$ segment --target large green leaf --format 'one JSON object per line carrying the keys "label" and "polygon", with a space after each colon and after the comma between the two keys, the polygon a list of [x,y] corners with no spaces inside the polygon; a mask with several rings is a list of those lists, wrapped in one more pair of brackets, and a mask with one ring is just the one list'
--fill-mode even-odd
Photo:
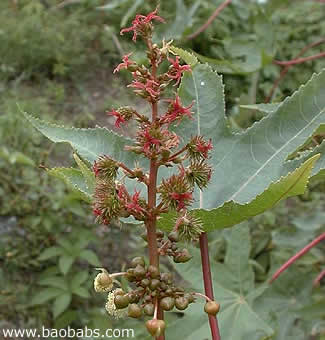
{"label": "large green leaf", "polygon": [[289,161],[285,163],[284,170],[283,172],[291,171],[295,168],[299,166],[308,159],[318,154],[320,154],[320,156],[313,169],[311,174],[312,178],[324,177],[325,173],[325,141],[323,141],[320,145],[311,150],[301,153],[299,157],[293,160]]}
{"label": "large green leaf", "polygon": [[69,143],[73,149],[75,149],[81,157],[92,163],[101,155],[108,155],[117,160],[123,162],[129,166],[133,166],[136,156],[132,153],[124,151],[124,145],[132,144],[132,140],[123,137],[103,127],[99,127],[88,129],[69,128],[46,122],[32,116],[24,112],[23,114],[30,123],[45,136],[55,143],[64,142]]}
{"label": "large green leaf", "polygon": [[87,184],[87,183],[81,170],[76,169],[72,168],[53,168],[48,170],[47,170],[49,174],[56,177],[61,179],[73,190],[77,193],[80,198],[81,199],[86,201],[87,202],[91,202],[92,196],[92,192]]}
{"label": "large green leaf", "polygon": [[[259,214],[271,208],[281,200],[286,198],[304,193],[315,162],[319,159],[319,154],[317,154],[312,157],[307,159],[303,164],[285,177],[280,178],[277,182],[271,184],[263,193],[259,195],[252,201],[246,204],[241,204],[233,202],[227,202],[222,206],[218,208],[210,210],[198,209],[193,210],[194,215],[201,219],[204,225],[204,230],[208,231],[230,227],[234,225]],[[172,229],[176,214],[174,213],[169,213],[163,215],[158,224],[161,229],[168,230]]]}
{"label": "large green leaf", "polygon": [[[273,331],[255,312],[252,308],[252,304],[255,300],[264,290],[254,287],[254,274],[249,263],[250,241],[248,226],[242,225],[232,231],[228,243],[225,264],[218,264],[213,259],[211,263],[212,274],[214,281],[214,286],[215,300],[220,303],[221,309],[218,315],[219,327],[222,340],[260,340],[272,335]],[[203,312],[204,304],[198,301],[187,309],[185,313],[186,321],[186,327],[182,327],[184,320],[180,319],[172,322],[168,325],[166,333],[172,338],[181,338],[185,340],[202,340],[211,338],[207,315]],[[201,267],[199,250],[195,248],[191,248],[192,260],[184,264],[175,265],[176,269],[183,278],[190,283],[192,288],[198,292],[203,292],[203,285],[201,277],[198,274],[198,269]],[[226,277],[223,273],[227,273]]]}
{"label": "large green leaf", "polygon": [[317,129],[320,124],[325,123],[325,98],[324,94],[325,71],[312,77],[310,81],[282,103],[277,109],[242,133],[234,134],[230,131],[225,114],[223,87],[221,79],[208,65],[197,65],[192,72],[184,75],[181,87],[179,92],[185,105],[190,104],[194,99],[195,103],[193,108],[196,113],[196,123],[193,129],[193,121],[188,120],[178,126],[177,131],[184,140],[188,140],[193,134],[198,133],[212,140],[214,147],[211,159],[214,168],[209,189],[201,194],[197,192],[196,197],[199,207],[206,209],[213,209],[231,201],[242,204],[248,203],[264,191],[272,183],[278,181],[280,177],[285,175],[285,162],[288,156],[298,148]]}

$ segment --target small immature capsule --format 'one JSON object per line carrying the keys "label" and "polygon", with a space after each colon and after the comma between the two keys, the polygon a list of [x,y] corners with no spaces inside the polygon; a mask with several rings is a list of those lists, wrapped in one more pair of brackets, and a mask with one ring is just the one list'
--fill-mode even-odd
{"label": "small immature capsule", "polygon": [[220,304],[215,301],[209,301],[205,303],[204,311],[208,314],[214,316],[219,312],[220,308]]}
{"label": "small immature capsule", "polygon": [[145,268],[139,264],[134,268],[134,274],[137,279],[142,278],[145,276],[146,272]]}
{"label": "small immature capsule", "polygon": [[173,242],[178,242],[179,240],[179,235],[178,231],[175,230],[171,232],[168,235],[168,239]]}
{"label": "small immature capsule", "polygon": [[139,265],[143,267],[145,266],[145,262],[143,257],[136,257],[132,259],[131,263],[131,267],[135,268],[138,264]]}
{"label": "small immature capsule", "polygon": [[160,300],[160,305],[163,310],[168,311],[172,310],[174,308],[175,304],[175,299],[171,297],[165,297]]}
{"label": "small immature capsule", "polygon": [[175,263],[184,263],[190,260],[192,257],[187,249],[183,249],[182,251],[174,256],[174,258],[173,258]]}
{"label": "small immature capsule", "polygon": [[159,287],[160,283],[161,282],[157,279],[152,279],[149,286],[150,290],[155,290]]}
{"label": "small immature capsule", "polygon": [[154,337],[158,337],[163,334],[166,326],[165,327],[165,323],[163,320],[153,319],[152,320],[148,320],[146,323],[146,327],[149,333]]}
{"label": "small immature capsule", "polygon": [[130,304],[128,308],[128,316],[134,318],[140,318],[142,315],[142,308],[138,306],[139,305],[132,303],[134,304]]}
{"label": "small immature capsule", "polygon": [[146,287],[149,286],[150,282],[150,280],[146,278],[141,280],[141,285],[142,287]]}
{"label": "small immature capsule", "polygon": [[116,309],[121,309],[126,308],[129,304],[129,300],[127,295],[118,295],[116,296],[115,297],[114,302],[116,307],[118,308]]}
{"label": "small immature capsule", "polygon": [[188,303],[193,303],[195,300],[194,296],[192,295],[194,294],[187,293],[183,295],[185,296],[184,297],[190,302]]}
{"label": "small immature capsule", "polygon": [[180,310],[184,310],[188,307],[189,303],[188,299],[184,297],[177,297],[175,300],[175,304],[176,308]]}
{"label": "small immature capsule", "polygon": [[150,303],[148,304],[146,304],[143,309],[145,314],[149,316],[153,316],[154,314],[154,308],[155,310],[154,304]]}
{"label": "small immature capsule", "polygon": [[153,265],[150,265],[148,268],[148,272],[149,272],[151,277],[154,278],[160,277],[159,276],[159,271],[157,267]]}
{"label": "small immature capsule", "polygon": [[138,294],[133,291],[132,291],[127,294],[130,304],[131,303],[136,303],[138,302],[140,298]]}
{"label": "small immature capsule", "polygon": [[170,273],[161,273],[161,280],[166,283],[169,283],[170,284],[172,280],[172,274]]}

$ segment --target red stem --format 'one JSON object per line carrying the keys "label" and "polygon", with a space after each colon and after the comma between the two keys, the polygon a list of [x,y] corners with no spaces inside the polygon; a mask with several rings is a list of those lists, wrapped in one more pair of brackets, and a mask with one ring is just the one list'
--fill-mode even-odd
{"label": "red stem", "polygon": [[[205,295],[212,300],[214,300],[212,280],[210,265],[209,257],[208,242],[207,234],[205,232],[200,235],[200,243],[201,257],[203,276],[205,292]],[[209,315],[209,322],[212,336],[212,340],[221,340],[220,335],[217,318],[213,316]]]}
{"label": "red stem", "polygon": [[315,287],[319,285],[320,285],[320,283],[323,277],[325,277],[325,268],[315,279],[313,283],[314,288]]}
{"label": "red stem", "polygon": [[188,40],[190,40],[195,38],[196,37],[205,30],[206,30],[208,26],[212,23],[222,10],[231,3],[232,0],[226,0],[220,5],[208,19],[205,24],[202,25],[197,31],[190,35],[185,38]]}
{"label": "red stem", "polygon": [[282,272],[284,271],[298,259],[306,253],[320,242],[324,240],[325,240],[325,233],[322,234],[311,242],[292,257],[283,265],[277,270],[269,281],[270,284],[279,277]]}
{"label": "red stem", "polygon": [[[157,241],[156,228],[156,224],[157,216],[155,212],[156,208],[157,184],[157,177],[159,165],[154,159],[151,159],[150,162],[149,182],[148,189],[148,209],[150,215],[146,223],[148,243],[149,253],[149,260],[150,264],[156,266],[159,270],[159,257]],[[156,121],[158,116],[158,107],[157,102],[152,102],[152,121],[153,125]],[[151,60],[152,70],[152,76],[155,81],[156,79],[157,66],[154,59]],[[163,320],[164,318],[163,310],[159,307],[159,301],[157,301],[158,305],[157,314],[158,319]],[[147,39],[147,45],[150,52],[153,48],[151,38]],[[165,335],[161,335],[155,339],[158,340],[165,340]]]}
{"label": "red stem", "polygon": [[325,57],[325,52],[322,52],[315,55],[303,58],[294,59],[289,61],[280,61],[274,60],[273,63],[282,66],[289,66],[299,64],[308,61],[320,58]]}
{"label": "red stem", "polygon": [[[276,79],[268,96],[265,101],[265,103],[269,103],[272,98],[273,94],[275,90],[278,86],[281,81],[285,76],[288,72],[290,68],[293,65],[286,65],[282,70],[279,77]],[[296,57],[297,58],[298,58],[304,54],[304,53],[310,49],[319,45],[325,42],[325,39],[321,39],[306,46],[300,51]]]}

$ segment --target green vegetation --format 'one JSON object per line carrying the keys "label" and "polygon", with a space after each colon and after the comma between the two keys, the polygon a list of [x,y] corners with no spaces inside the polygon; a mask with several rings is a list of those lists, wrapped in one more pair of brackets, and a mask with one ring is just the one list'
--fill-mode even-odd
{"label": "green vegetation", "polygon": [[[135,327],[137,339],[145,339],[147,334],[143,326],[135,322],[111,320],[102,306],[103,298],[93,292],[94,267],[106,267],[112,272],[121,270],[132,254],[142,255],[144,244],[136,227],[136,234],[130,235],[126,228],[95,226],[91,211],[80,195],[43,169],[59,166],[74,167],[72,151],[65,145],[53,145],[20,118],[20,109],[44,120],[82,128],[97,125],[113,128],[113,121],[104,112],[133,100],[121,77],[113,77],[112,72],[126,51],[133,50],[132,59],[142,63],[145,57],[141,43],[134,45],[129,36],[119,37],[120,27],[128,26],[136,13],[146,13],[154,9],[156,2],[125,0],[79,0],[71,3],[59,0],[3,0],[0,4],[0,328],[66,327],[85,328]],[[279,340],[295,339],[323,340],[325,335],[324,282],[313,288],[313,281],[325,265],[324,244],[320,244],[303,257],[277,280],[267,292],[263,291],[265,283],[277,268],[324,230],[325,190],[324,176],[311,179],[304,194],[281,202],[276,207],[233,228],[213,231],[209,236],[216,300],[240,317],[241,323],[230,325],[221,339],[241,339],[244,324],[247,335],[254,330],[253,339],[260,340],[262,335],[275,333],[270,339]],[[223,76],[229,129],[238,132],[278,109],[276,105],[310,79],[313,74],[325,67],[324,57],[292,66],[271,95],[271,89],[283,67],[272,62],[294,60],[304,48],[314,43],[302,56],[315,55],[325,50],[324,4],[316,1],[269,0],[264,6],[253,1],[232,1],[197,38],[186,39],[203,24],[222,1],[168,0],[161,2],[160,14],[169,24],[159,26],[156,37],[174,38],[174,45],[193,52],[199,62],[206,63]],[[169,313],[167,338],[204,339],[210,336],[202,305],[194,305],[184,313]],[[225,202],[224,211],[246,209],[241,220],[235,212],[230,223],[219,210],[209,227],[231,226],[264,210],[258,201],[245,208],[238,203],[226,202],[221,193],[210,199]],[[202,291],[200,272],[192,270],[200,267],[199,252],[193,246],[190,250],[194,258],[188,265],[164,263],[170,269],[173,265],[179,279],[188,282],[187,286]],[[301,149],[306,149],[323,141],[323,125]],[[271,177],[266,176],[265,183],[256,183],[256,192],[270,188]],[[272,197],[267,208],[283,194],[275,189],[265,192]],[[284,157],[295,158],[294,152],[304,141],[296,139],[295,145]],[[295,180],[294,174],[281,179],[289,188]],[[298,170],[308,170],[310,164],[301,158]],[[210,68],[200,65],[202,77],[209,76]],[[183,89],[183,98],[190,104],[193,98]],[[307,183],[307,176],[302,186],[291,194],[300,194]],[[325,84],[323,79],[318,84],[319,93],[324,92]],[[244,148],[233,155],[231,162],[236,162]],[[169,215],[159,222],[168,229]],[[270,95],[271,106],[255,106],[266,101]],[[250,327],[260,322],[260,334]],[[123,130],[124,135],[133,135],[134,129]],[[293,170],[291,162],[281,175]],[[230,176],[226,169],[219,172],[221,176]],[[285,120],[289,130],[292,122],[289,117]],[[135,107],[143,109],[142,103],[134,102]],[[246,297],[242,305],[237,302],[242,296]],[[238,270],[245,273],[245,277],[239,277]],[[127,82],[129,76],[121,72]],[[307,111],[316,116],[320,112]],[[232,294],[220,287],[228,287]],[[187,333],[179,333],[186,326]],[[241,258],[241,269],[236,266]],[[307,102],[308,92],[302,99]],[[311,127],[308,137],[314,132]]]}

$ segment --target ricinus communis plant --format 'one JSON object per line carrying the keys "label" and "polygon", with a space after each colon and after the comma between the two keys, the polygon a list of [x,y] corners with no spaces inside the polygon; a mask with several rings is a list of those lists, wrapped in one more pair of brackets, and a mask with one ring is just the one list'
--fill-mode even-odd
{"label": "ricinus communis plant", "polygon": [[[132,58],[132,54],[125,55],[121,63],[115,68],[114,74],[123,69],[131,73],[133,80],[128,86],[135,94],[147,102],[152,114],[146,115],[129,106],[112,109],[108,114],[115,118],[115,127],[119,129],[134,121],[137,125],[136,137],[131,140],[105,128],[84,129],[66,128],[44,122],[25,114],[26,118],[40,131],[54,142],[69,142],[75,151],[75,159],[80,169],[55,168],[48,171],[52,174],[62,178],[80,194],[81,198],[91,203],[97,222],[106,225],[120,221],[135,221],[144,227],[143,237],[148,246],[149,263],[142,257],[134,257],[125,271],[111,274],[106,268],[97,268],[101,271],[95,278],[94,287],[97,292],[108,292],[106,311],[114,317],[128,316],[132,318],[149,317],[146,326],[149,333],[158,339],[164,339],[165,324],[163,311],[184,310],[199,298],[207,300],[203,310],[208,314],[212,340],[221,339],[216,316],[223,306],[214,300],[210,268],[207,232],[233,226],[272,207],[282,199],[303,193],[310,178],[325,172],[325,142],[312,149],[303,151],[304,144],[325,120],[324,110],[325,104],[322,88],[325,78],[325,71],[315,76],[292,96],[277,106],[255,105],[254,109],[268,111],[269,115],[242,133],[233,133],[226,117],[222,79],[207,65],[201,65],[193,55],[173,46],[171,41],[163,41],[159,44],[152,42],[153,22],[164,22],[156,10],[146,15],[137,15],[129,28],[122,29],[121,34],[132,32],[134,43],[139,37],[144,41],[147,51],[147,63],[139,65]],[[189,249],[178,246],[180,241],[199,242],[205,293],[188,290],[176,285],[171,274],[160,270],[160,257],[165,256],[171,257],[175,263],[184,263],[191,260]],[[127,291],[122,290],[118,280],[122,276],[129,282],[131,288]]]}
{"label": "ricinus communis plant", "polygon": [[[168,52],[172,41],[154,45],[152,38],[154,21],[164,22],[164,19],[157,15],[157,9],[147,15],[137,15],[129,28],[122,29],[120,33],[133,32],[133,41],[136,42],[138,37],[142,38],[147,48],[148,65],[139,65],[130,58],[131,54],[124,55],[122,63],[115,68],[114,73],[124,69],[132,73],[133,81],[127,86],[133,89],[135,94],[147,101],[151,108],[151,116],[147,117],[131,107],[127,106],[114,109],[107,114],[115,117],[115,127],[119,128],[133,120],[137,122],[136,143],[125,146],[125,152],[132,152],[147,159],[149,163],[149,172],[140,167],[130,169],[125,164],[105,154],[95,161],[93,168],[96,177],[93,201],[93,211],[98,222],[108,225],[115,219],[132,217],[145,225],[145,231],[143,237],[147,242],[149,251],[149,264],[145,264],[143,256],[132,259],[130,267],[124,273],[110,274],[105,269],[95,279],[95,291],[110,291],[106,305],[107,312],[116,317],[124,315],[135,318],[145,315],[153,318],[145,323],[148,331],[154,337],[162,339],[165,328],[163,312],[174,309],[184,310],[200,296],[207,300],[204,311],[214,318],[219,310],[219,304],[208,297],[198,292],[186,292],[184,288],[176,286],[171,274],[161,272],[159,266],[160,256],[171,256],[175,263],[183,263],[192,260],[188,249],[177,246],[179,241],[197,242],[203,232],[202,222],[188,211],[188,207],[193,203],[193,193],[195,186],[202,190],[208,186],[212,171],[209,161],[209,153],[213,147],[211,141],[199,135],[194,135],[180,148],[180,137],[171,129],[175,125],[182,124],[183,119],[195,119],[191,110],[194,103],[184,107],[176,91],[184,72],[192,72],[189,64],[181,63],[180,56],[172,57]],[[177,212],[172,230],[166,235],[157,229],[157,222],[161,214],[171,211]],[[143,183],[147,189],[147,197],[143,196],[140,190],[129,191],[123,180],[117,180],[117,175],[120,170],[126,178]],[[113,290],[113,277],[123,275],[135,288],[127,292],[117,289]],[[172,174],[158,183],[158,170],[163,167],[175,169]],[[167,103],[164,114],[159,114],[158,109],[159,102]],[[173,89],[172,96],[166,97],[165,93],[170,85]],[[164,65],[167,64],[167,71],[159,71]],[[131,188],[137,185],[129,184]]]}

